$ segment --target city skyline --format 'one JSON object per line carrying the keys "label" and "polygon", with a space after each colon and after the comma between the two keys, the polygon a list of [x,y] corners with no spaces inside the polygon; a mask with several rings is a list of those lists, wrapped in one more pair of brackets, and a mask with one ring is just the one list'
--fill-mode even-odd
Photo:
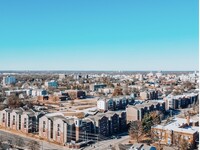
{"label": "city skyline", "polygon": [[0,70],[79,70],[128,71],[152,71],[156,70],[169,71],[187,71],[198,70],[198,1],[176,0],[162,1],[154,0],[153,2],[129,1],[124,2],[116,1],[60,1],[59,3],[54,1],[37,1],[31,2],[20,0],[21,1],[0,2],[0,17],[1,21],[0,28],[0,49],[1,53],[0,66]]}

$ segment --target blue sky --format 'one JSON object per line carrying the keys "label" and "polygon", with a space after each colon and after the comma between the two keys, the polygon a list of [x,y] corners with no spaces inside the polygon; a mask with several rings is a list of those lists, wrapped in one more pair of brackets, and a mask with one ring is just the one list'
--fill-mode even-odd
{"label": "blue sky", "polygon": [[108,0],[36,0],[32,1],[22,0],[0,0],[0,70],[194,70],[198,69],[198,0]]}

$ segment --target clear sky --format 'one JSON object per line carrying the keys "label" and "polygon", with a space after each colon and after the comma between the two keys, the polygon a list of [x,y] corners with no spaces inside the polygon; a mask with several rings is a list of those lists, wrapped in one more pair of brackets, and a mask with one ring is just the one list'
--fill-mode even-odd
{"label": "clear sky", "polygon": [[194,70],[198,69],[198,0],[31,0],[0,0],[0,70]]}

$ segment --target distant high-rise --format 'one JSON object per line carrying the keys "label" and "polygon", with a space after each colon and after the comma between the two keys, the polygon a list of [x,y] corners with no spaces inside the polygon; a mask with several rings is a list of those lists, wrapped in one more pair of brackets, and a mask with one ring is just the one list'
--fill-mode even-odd
{"label": "distant high-rise", "polygon": [[52,81],[47,81],[46,80],[45,85],[48,89],[49,87],[58,88],[58,82],[54,80],[50,80]]}
{"label": "distant high-rise", "polygon": [[15,84],[16,82],[16,78],[13,76],[5,76],[7,77],[3,77],[3,84],[4,86],[12,84]]}

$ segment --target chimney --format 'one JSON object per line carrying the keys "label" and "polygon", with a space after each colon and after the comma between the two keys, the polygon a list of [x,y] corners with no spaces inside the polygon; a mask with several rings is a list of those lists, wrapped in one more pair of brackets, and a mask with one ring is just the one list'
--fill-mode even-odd
{"label": "chimney", "polygon": [[189,127],[190,124],[190,117],[189,113],[186,117],[186,122]]}

